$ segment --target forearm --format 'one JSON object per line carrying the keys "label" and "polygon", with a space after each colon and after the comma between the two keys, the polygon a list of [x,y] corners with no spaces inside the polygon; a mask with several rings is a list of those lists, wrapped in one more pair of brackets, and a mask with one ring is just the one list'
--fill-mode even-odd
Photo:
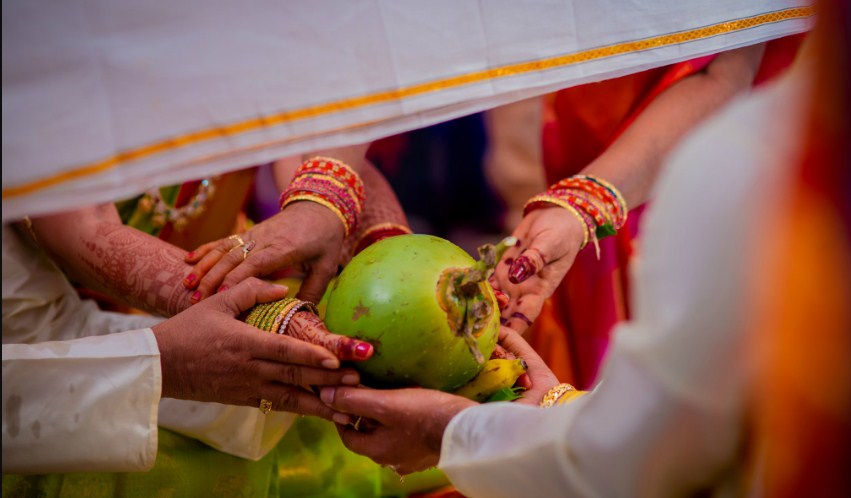
{"label": "forearm", "polygon": [[664,159],[677,143],[700,122],[731,99],[749,88],[759,66],[764,49],[762,44],[721,53],[702,71],[681,80],[659,95],[611,145],[606,151],[581,172],[586,174],[599,176],[614,184],[624,196],[630,208],[646,202]]}
{"label": "forearm", "polygon": [[113,205],[108,204],[72,212],[46,216],[32,220],[32,229],[38,243],[66,272],[72,279],[85,286],[108,295],[126,304],[158,315],[171,316],[188,307],[190,291],[180,283],[192,267],[184,262],[184,251],[164,241],[122,224]]}

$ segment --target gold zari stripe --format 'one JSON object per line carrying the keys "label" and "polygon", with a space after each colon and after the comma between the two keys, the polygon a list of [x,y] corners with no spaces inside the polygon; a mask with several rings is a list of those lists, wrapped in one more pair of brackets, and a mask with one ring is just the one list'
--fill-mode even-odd
{"label": "gold zari stripe", "polygon": [[603,58],[688,42],[777,22],[810,17],[815,13],[813,7],[798,7],[716,24],[687,31],[585,50],[580,52],[547,58],[537,61],[517,63],[395,89],[354,97],[289,111],[186,134],[119,153],[105,160],[88,164],[42,179],[3,189],[1,198],[5,199],[23,195],[74,179],[91,175],[110,169],[122,164],[195,143],[231,136],[263,128],[398,100],[433,92],[480,82],[552,69]]}

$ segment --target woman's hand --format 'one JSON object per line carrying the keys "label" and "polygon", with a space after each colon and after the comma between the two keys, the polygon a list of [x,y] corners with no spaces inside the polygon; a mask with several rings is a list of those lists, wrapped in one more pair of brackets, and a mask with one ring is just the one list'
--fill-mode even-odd
{"label": "woman's hand", "polygon": [[182,283],[187,289],[196,289],[190,300],[195,303],[219,291],[232,287],[246,278],[267,276],[281,269],[295,267],[307,274],[297,296],[301,299],[316,302],[321,298],[330,280],[336,275],[340,261],[344,237],[344,226],[331,210],[319,204],[307,201],[301,201],[290,204],[278,214],[258,224],[239,236],[245,245],[235,238],[227,238],[204,244],[187,255],[185,262],[196,265]]}
{"label": "woman's hand", "polygon": [[535,320],[540,313],[545,300],[553,293],[572,265],[584,239],[585,226],[565,208],[553,207],[534,210],[526,215],[512,234],[518,239],[518,245],[507,250],[491,278],[491,285],[508,296],[508,303],[502,310],[502,323],[521,333]]}
{"label": "woman's hand", "polygon": [[[304,316],[296,318],[287,331],[297,337],[266,333],[235,318],[256,304],[286,297],[287,288],[250,278],[226,292],[221,293],[153,327],[161,356],[163,397],[216,402],[226,404],[259,406],[261,398],[271,401],[273,409],[330,418],[333,412],[310,390],[312,386],[358,385],[359,377],[355,370],[340,368],[340,356],[349,359],[364,359],[372,354],[372,347],[361,341],[332,334],[315,322],[305,322]],[[300,340],[299,336],[319,342],[323,347]]]}
{"label": "woman's hand", "polygon": [[321,400],[338,412],[333,417],[342,440],[346,447],[355,452],[369,457],[379,464],[391,466],[396,472],[402,475],[436,466],[439,459],[443,434],[450,420],[463,409],[477,404],[469,399],[443,392],[428,389],[412,388],[393,390],[341,387],[328,387],[321,390]]}

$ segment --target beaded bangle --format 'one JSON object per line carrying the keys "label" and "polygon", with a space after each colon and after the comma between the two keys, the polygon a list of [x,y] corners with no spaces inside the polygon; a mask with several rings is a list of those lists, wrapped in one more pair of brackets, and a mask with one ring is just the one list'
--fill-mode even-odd
{"label": "beaded bangle", "polygon": [[607,181],[599,177],[590,175],[577,175],[577,178],[583,178],[594,182],[602,186],[612,193],[617,200],[624,214],[624,220],[625,222],[628,211],[627,203],[618,189],[613,185]]}
{"label": "beaded bangle", "polygon": [[540,404],[540,407],[547,408],[555,405],[562,396],[571,391],[575,391],[575,388],[571,385],[566,383],[562,383],[555,386],[547,392]]}
{"label": "beaded bangle", "polygon": [[380,223],[372,226],[363,232],[355,245],[355,250],[354,254],[358,254],[367,247],[383,239],[399,235],[411,234],[412,232],[407,226],[391,223]]}
{"label": "beaded bangle", "polygon": [[598,240],[615,234],[617,230],[623,226],[627,218],[627,208],[625,200],[620,193],[612,184],[594,176],[586,175],[576,175],[564,179],[550,186],[547,191],[530,199],[524,207],[524,216],[533,210],[550,205],[556,205],[567,209],[575,216],[582,221],[587,230],[580,250],[586,246],[589,240],[594,242],[598,260],[600,256],[600,250]]}
{"label": "beaded bangle", "polygon": [[311,302],[298,300],[295,305],[289,308],[283,316],[279,327],[275,332],[279,334],[285,334],[288,326],[291,320],[296,313],[304,309],[318,316],[318,311],[315,304]]}

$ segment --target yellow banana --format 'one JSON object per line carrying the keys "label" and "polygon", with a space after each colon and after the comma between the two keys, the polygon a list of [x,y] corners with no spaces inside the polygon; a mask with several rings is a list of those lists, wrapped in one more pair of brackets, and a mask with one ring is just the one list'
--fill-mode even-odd
{"label": "yellow banana", "polygon": [[482,370],[469,382],[453,393],[482,403],[499,390],[512,387],[520,376],[526,372],[526,362],[521,359],[490,359],[485,364]]}

